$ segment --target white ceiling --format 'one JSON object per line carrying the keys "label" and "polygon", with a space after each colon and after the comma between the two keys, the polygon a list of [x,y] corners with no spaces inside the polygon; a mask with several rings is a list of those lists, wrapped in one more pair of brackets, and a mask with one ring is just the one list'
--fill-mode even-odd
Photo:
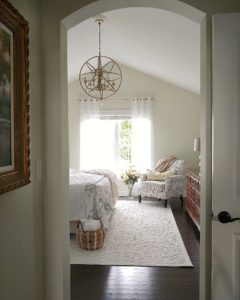
{"label": "white ceiling", "polygon": [[[169,82],[194,92],[200,93],[200,27],[197,23],[176,14],[164,10],[147,8],[127,8],[104,13],[106,19],[102,27],[102,54],[115,59],[118,63],[123,64],[150,75]],[[98,54],[98,26],[92,18],[81,23],[70,30],[68,34],[68,74],[69,82],[78,79],[79,71],[83,63],[89,58]]]}

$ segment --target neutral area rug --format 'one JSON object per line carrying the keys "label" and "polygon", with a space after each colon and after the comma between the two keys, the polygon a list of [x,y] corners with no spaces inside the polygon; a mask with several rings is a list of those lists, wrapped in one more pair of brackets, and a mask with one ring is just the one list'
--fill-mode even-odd
{"label": "neutral area rug", "polygon": [[70,258],[71,264],[110,265],[157,266],[180,267],[193,267],[186,250],[176,223],[170,206],[164,208],[162,203],[158,201],[144,201],[140,204],[136,201],[118,200],[106,237],[103,247],[99,250],[91,251],[84,250],[80,248],[76,240],[71,240],[71,245]]}

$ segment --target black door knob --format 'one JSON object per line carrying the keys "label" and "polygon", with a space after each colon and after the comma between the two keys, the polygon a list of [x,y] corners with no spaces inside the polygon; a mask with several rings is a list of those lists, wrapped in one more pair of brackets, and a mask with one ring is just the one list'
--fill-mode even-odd
{"label": "black door knob", "polygon": [[232,222],[238,220],[240,220],[240,218],[232,218],[230,214],[230,213],[227,212],[227,211],[223,211],[219,213],[218,216],[218,220],[222,223],[227,223]]}

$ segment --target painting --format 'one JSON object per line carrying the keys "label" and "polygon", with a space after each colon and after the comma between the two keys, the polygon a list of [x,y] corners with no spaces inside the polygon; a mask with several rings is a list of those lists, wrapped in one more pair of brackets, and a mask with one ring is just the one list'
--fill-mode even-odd
{"label": "painting", "polygon": [[30,164],[29,141],[29,98],[28,69],[29,65],[28,56],[29,52],[28,45],[28,34],[29,30],[28,23],[20,13],[6,0],[0,0],[0,193],[4,193],[30,183]]}
{"label": "painting", "polygon": [[14,122],[12,114],[13,103],[12,80],[12,33],[0,22],[0,172],[5,170],[9,170],[13,169],[13,159],[14,159],[12,151],[14,147],[13,142],[13,124]]}

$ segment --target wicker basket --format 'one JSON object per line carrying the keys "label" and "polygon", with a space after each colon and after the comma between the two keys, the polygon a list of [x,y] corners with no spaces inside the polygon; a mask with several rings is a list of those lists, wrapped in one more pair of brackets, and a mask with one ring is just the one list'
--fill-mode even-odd
{"label": "wicker basket", "polygon": [[100,219],[100,222],[101,226],[98,230],[94,231],[85,231],[83,230],[83,226],[81,221],[79,221],[79,223],[77,231],[77,239],[79,242],[81,248],[87,250],[96,250],[101,248],[103,244],[105,236],[105,233],[103,225],[101,221]]}

